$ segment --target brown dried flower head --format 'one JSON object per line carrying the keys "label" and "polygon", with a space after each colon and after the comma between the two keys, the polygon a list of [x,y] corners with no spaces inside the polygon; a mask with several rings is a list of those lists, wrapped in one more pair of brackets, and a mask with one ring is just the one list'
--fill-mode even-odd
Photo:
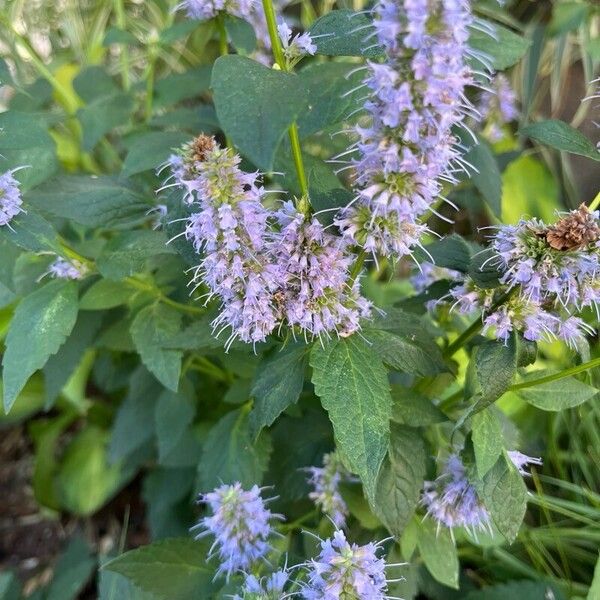
{"label": "brown dried flower head", "polygon": [[555,224],[547,228],[546,235],[546,239],[549,245],[554,249],[564,251],[577,249],[583,247],[600,239],[600,229],[597,220],[583,203],[577,210],[572,211],[562,218]]}
{"label": "brown dried flower head", "polygon": [[191,160],[197,162],[203,162],[206,158],[207,153],[213,150],[216,142],[212,136],[202,134],[198,136],[191,142],[190,155]]}

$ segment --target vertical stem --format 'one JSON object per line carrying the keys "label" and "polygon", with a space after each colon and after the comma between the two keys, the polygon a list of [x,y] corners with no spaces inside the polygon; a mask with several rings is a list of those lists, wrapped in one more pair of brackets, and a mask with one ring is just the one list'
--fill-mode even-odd
{"label": "vertical stem", "polygon": [[[289,72],[277,30],[276,16],[273,5],[272,0],[262,0],[264,12],[274,57],[277,64],[282,71]],[[303,197],[308,198],[308,184],[302,156],[297,124],[294,122],[289,128],[288,132],[291,146],[291,150],[301,191]]]}
{"label": "vertical stem", "polygon": [[[120,48],[120,55],[121,71],[122,85],[124,90],[127,91],[130,89],[129,56],[129,51],[126,44],[122,44]],[[114,0],[114,9],[116,17],[116,23],[118,28],[125,31],[126,25],[126,16],[125,14],[123,0]]]}
{"label": "vertical stem", "polygon": [[227,31],[226,31],[224,19],[224,14],[221,12],[217,15],[216,22],[219,35],[219,43],[220,55],[224,56],[228,54]]}
{"label": "vertical stem", "polygon": [[598,193],[594,199],[591,203],[588,209],[592,212],[596,210],[600,205],[600,192],[598,192]]}

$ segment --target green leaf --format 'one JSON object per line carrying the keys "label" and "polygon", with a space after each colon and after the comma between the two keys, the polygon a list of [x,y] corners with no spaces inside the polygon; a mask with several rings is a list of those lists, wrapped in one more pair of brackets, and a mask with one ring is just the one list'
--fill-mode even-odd
{"label": "green leaf", "polygon": [[211,77],[211,66],[203,65],[186,71],[182,73],[173,73],[157,81],[155,87],[155,104],[157,108],[171,105],[187,99],[196,97],[209,89]]}
{"label": "green leaf", "polygon": [[129,93],[120,92],[107,96],[99,97],[78,111],[77,116],[83,129],[82,148],[87,152],[91,151],[102,138],[113,129],[128,122],[131,117],[135,105],[133,97]]}
{"label": "green leaf", "polygon": [[0,574],[0,600],[21,600],[22,587],[18,577],[11,571],[6,571],[1,573]]}
{"label": "green leaf", "polygon": [[162,44],[168,46],[180,39],[189,35],[198,28],[198,21],[194,19],[189,19],[178,22],[160,32],[159,41]]}
{"label": "green leaf", "polygon": [[111,27],[107,29],[102,44],[105,48],[113,44],[134,45],[138,45],[139,43],[137,39],[134,35],[127,31],[116,27]]}
{"label": "green leaf", "polygon": [[527,489],[522,477],[508,458],[503,454],[497,461],[493,468],[485,475],[481,489],[481,498],[499,532],[511,543],[515,540],[519,530],[525,514],[527,501]]}
{"label": "green leaf", "polygon": [[134,292],[133,288],[121,282],[117,282],[109,280],[101,279],[87,289],[80,300],[80,310],[94,311],[110,309],[126,303],[132,296]]}
{"label": "green leaf", "polygon": [[482,410],[497,400],[509,387],[516,373],[517,367],[517,345],[516,336],[512,335],[507,342],[489,340],[478,346],[474,350],[467,370],[465,392],[465,398],[477,398],[477,410]]}
{"label": "green leaf", "polygon": [[142,271],[148,258],[162,254],[174,254],[175,252],[167,243],[166,237],[163,232],[146,230],[124,232],[114,237],[106,244],[97,260],[97,267],[101,274],[110,279],[119,280]]}
{"label": "green leaf", "polygon": [[497,288],[500,284],[499,279],[501,275],[498,266],[498,261],[493,259],[495,251],[491,249],[487,249],[473,255],[468,274],[479,287],[486,289]]}
{"label": "green leaf", "polygon": [[91,66],[81,70],[77,75],[73,81],[73,86],[78,96],[87,103],[91,103],[99,98],[109,96],[119,92],[119,88],[114,78],[101,66]]}
{"label": "green leaf", "polygon": [[[486,25],[492,28],[496,32],[493,36],[477,28],[472,28],[469,40],[469,45],[475,50],[479,51],[484,55],[486,62],[495,70],[504,70],[516,64],[525,54],[531,45],[531,41],[503,26],[497,23],[486,22]],[[474,58],[474,62],[479,65],[480,61]]]}
{"label": "green leaf", "polygon": [[54,571],[54,575],[47,592],[46,600],[74,600],[90,578],[96,567],[96,560],[90,555],[90,549],[84,540],[78,537],[74,537],[70,542],[66,550],[59,559]]}
{"label": "green leaf", "polygon": [[62,462],[56,477],[58,491],[62,506],[69,511],[79,515],[90,515],[100,508],[119,488],[122,482],[120,465],[109,466],[106,454],[107,432],[95,426],[89,426],[74,437],[66,449]]}
{"label": "green leaf", "polygon": [[245,20],[230,14],[226,14],[224,21],[225,27],[229,38],[232,44],[238,53],[250,54],[255,50],[257,41],[255,31],[253,26]]}
{"label": "green leaf", "polygon": [[445,414],[426,397],[419,394],[403,386],[397,385],[392,385],[392,396],[393,402],[391,419],[397,423],[408,425],[412,427],[420,427],[443,422],[448,420]]}
{"label": "green leaf", "polygon": [[128,394],[118,409],[113,423],[108,452],[109,461],[113,463],[128,457],[143,446],[153,437],[155,422],[154,416],[157,399],[162,390],[156,381],[141,365],[131,377]]}
{"label": "green leaf", "polygon": [[[540,581],[522,580],[524,581],[513,581],[503,584],[484,587],[480,590],[468,593],[463,600],[552,600],[566,600],[564,594],[554,585]],[[596,600],[596,597],[588,597],[588,600]]]}
{"label": "green leaf", "polygon": [[10,227],[0,227],[0,238],[9,241],[17,246],[34,252],[53,251],[57,253],[62,252],[58,239],[57,233],[50,223],[49,223],[34,211],[28,208],[26,213],[21,213],[12,218],[10,223]]}
{"label": "green leaf", "polygon": [[164,131],[159,132],[149,132],[138,136],[129,145],[129,150],[123,165],[122,174],[127,177],[148,170],[156,170],[160,165],[166,161],[171,154],[183,144],[190,140],[191,135],[185,132],[173,131]]}
{"label": "green leaf", "polygon": [[23,299],[15,311],[6,340],[6,350],[3,357],[4,409],[8,413],[18,395],[31,375],[43,366],[51,355],[56,353],[67,338],[75,324],[78,310],[77,297],[77,285],[73,282],[57,280],[45,285]]}
{"label": "green leaf", "polygon": [[205,441],[202,458],[199,464],[199,477],[202,491],[210,490],[222,483],[233,483],[237,481],[241,482],[243,486],[249,486],[261,483],[263,475],[267,468],[270,455],[272,448],[270,439],[264,431],[254,443],[249,426],[247,407],[242,407],[227,414],[212,427]]}
{"label": "green leaf", "polygon": [[442,584],[458,590],[459,564],[455,544],[451,536],[449,529],[442,527],[438,529],[433,520],[426,519],[420,524],[417,544],[422,558],[427,568],[433,577]]}
{"label": "green leaf", "polygon": [[[266,171],[272,170],[276,151],[286,131],[306,105],[306,97],[298,76],[270,69],[251,59],[239,56],[230,55],[221,57],[214,63],[211,85],[214,92],[214,100],[218,118],[224,132],[229,136],[240,152],[258,167]],[[274,103],[274,98],[281,99]]]}
{"label": "green leaf", "polygon": [[378,477],[373,509],[394,536],[400,536],[413,515],[418,504],[426,470],[426,452],[423,440],[416,430],[406,426],[392,423],[391,427],[389,455],[384,462]]}
{"label": "green leaf", "polygon": [[324,346],[316,343],[311,352],[310,363],[313,369],[312,381],[323,406],[328,412],[333,425],[336,441],[351,470],[360,476],[368,496],[374,498],[377,477],[388,447],[389,437],[389,423],[392,405],[387,374],[382,362],[367,343],[357,335],[333,340]]}
{"label": "green leaf", "polygon": [[587,600],[598,600],[600,597],[600,555],[595,567],[593,579],[588,593]]}
{"label": "green leaf", "polygon": [[1,172],[23,166],[29,167],[18,172],[17,178],[22,184],[24,190],[34,187],[52,175],[56,170],[58,165],[56,157],[55,143],[48,133],[41,120],[30,114],[10,110],[0,114],[0,154],[2,158]]}
{"label": "green leaf", "polygon": [[156,303],[142,309],[135,318],[131,327],[132,338],[144,364],[163,385],[176,393],[178,387],[183,353],[176,350],[167,349],[163,347],[164,342],[180,332],[181,314],[161,303]]}
{"label": "green leaf", "polygon": [[254,398],[254,405],[249,418],[252,431],[257,434],[265,427],[270,426],[287,407],[297,402],[304,384],[304,374],[307,364],[309,347],[305,344],[300,343],[288,345],[282,349],[277,349],[259,365],[252,387],[251,393]]}
{"label": "green leaf", "polygon": [[346,9],[331,11],[315,21],[308,31],[317,46],[317,53],[332,56],[362,56],[370,58],[380,56],[384,53],[383,49],[376,44],[372,22],[368,15],[362,12],[356,12]]}
{"label": "green leaf", "polygon": [[577,28],[585,22],[589,14],[591,6],[580,2],[562,2],[553,6],[552,13],[552,19],[550,25],[549,30],[552,35],[560,35]]}
{"label": "green leaf", "polygon": [[61,346],[57,353],[50,357],[43,368],[45,384],[46,401],[45,406],[50,407],[81,361],[85,352],[92,344],[95,339],[101,324],[101,316],[97,313],[79,313],[75,326],[65,343]]}
{"label": "green leaf", "polygon": [[502,197],[502,180],[500,170],[495,157],[488,143],[482,139],[478,137],[478,143],[472,147],[464,157],[467,163],[470,163],[476,170],[471,175],[471,180],[482,195],[489,207],[496,216],[500,217],[502,209],[501,205]]}
{"label": "green leaf", "polygon": [[147,219],[146,213],[149,206],[140,193],[129,184],[110,176],[93,176],[63,175],[30,193],[27,201],[37,209],[55,216],[66,218],[89,227],[128,228]]}
{"label": "green leaf", "polygon": [[356,72],[356,65],[352,64],[332,62],[314,63],[299,71],[300,86],[305,89],[308,96],[308,107],[300,116],[298,120],[299,131],[301,138],[347,119],[349,115],[361,106],[364,99],[364,90],[356,88],[361,84],[365,73]]}
{"label": "green leaf", "polygon": [[560,150],[590,158],[600,162],[600,152],[588,138],[565,122],[558,120],[548,120],[528,125],[518,132],[537,141],[542,144],[547,145]]}
{"label": "green leaf", "polygon": [[210,598],[223,583],[214,583],[214,567],[207,562],[209,543],[201,540],[197,541],[187,538],[160,541],[128,552],[107,563],[104,568],[121,574],[134,582],[140,589],[151,594],[158,600],[188,600],[192,598]]}
{"label": "green leaf", "polygon": [[[530,404],[542,410],[549,411],[558,411],[577,406],[589,400],[598,394],[598,390],[594,387],[583,382],[573,377],[567,377],[544,383],[531,387],[515,390],[517,395]],[[555,372],[547,370],[530,371],[523,380],[527,381],[553,375]]]}
{"label": "green leaf", "polygon": [[166,390],[159,396],[154,413],[154,426],[158,443],[159,455],[159,459],[161,462],[170,454],[180,441],[185,431],[194,420],[195,410],[190,390],[183,391],[176,393]]}
{"label": "green leaf", "polygon": [[471,262],[472,253],[470,247],[463,237],[456,234],[452,234],[426,246],[427,253],[419,250],[416,253],[420,259],[424,261],[432,259],[436,266],[459,271],[464,273],[468,272],[469,266]]}
{"label": "green leaf", "polygon": [[504,447],[502,428],[496,412],[490,407],[474,415],[472,425],[472,438],[475,455],[477,470],[479,477],[483,478],[486,474],[496,463]]}

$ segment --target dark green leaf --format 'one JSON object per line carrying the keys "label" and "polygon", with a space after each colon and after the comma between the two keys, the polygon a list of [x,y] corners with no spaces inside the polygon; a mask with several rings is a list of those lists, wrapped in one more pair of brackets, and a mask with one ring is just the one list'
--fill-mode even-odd
{"label": "dark green leaf", "polygon": [[475,455],[477,470],[479,477],[483,478],[486,474],[496,463],[504,447],[502,430],[500,422],[496,413],[492,406],[474,415],[472,425],[472,438]]}
{"label": "dark green leaf", "polygon": [[146,212],[150,206],[139,192],[128,183],[110,176],[92,176],[64,175],[49,182],[28,195],[28,202],[37,209],[55,216],[66,218],[86,226],[93,227],[128,228],[146,219]]}
{"label": "dark green leaf", "polygon": [[160,43],[167,46],[174,43],[174,42],[191,34],[194,30],[198,28],[198,21],[194,19],[189,19],[178,22],[172,25],[160,33],[159,40]]}
{"label": "dark green leaf", "polygon": [[256,373],[251,392],[254,399],[254,404],[250,417],[250,426],[255,434],[259,433],[263,428],[271,425],[288,406],[297,402],[303,387],[304,379],[304,374],[308,360],[308,347],[304,344],[289,344],[281,350],[277,350],[261,363]]}
{"label": "dark green leaf", "polygon": [[115,94],[119,91],[119,87],[111,75],[102,66],[91,66],[80,71],[73,81],[73,86],[78,95],[82,99],[87,103],[91,103],[99,98]]}
{"label": "dark green leaf", "polygon": [[169,455],[179,442],[185,431],[192,422],[195,414],[195,409],[191,395],[191,390],[182,391],[178,393],[165,390],[160,396],[156,405],[154,416],[156,434],[158,443],[159,455],[159,460],[163,460]]}
{"label": "dark green leaf", "polygon": [[520,130],[520,133],[533,139],[542,144],[550,146],[559,150],[587,157],[600,162],[600,152],[588,138],[565,122],[558,120],[548,120],[529,125]]}
{"label": "dark green leaf", "polygon": [[317,53],[333,56],[356,56],[375,57],[380,56],[384,53],[382,48],[377,45],[372,22],[368,15],[362,12],[356,12],[346,9],[331,11],[315,21],[308,31],[317,46]]}
{"label": "dark green leaf", "polygon": [[[472,591],[465,596],[463,600],[566,600],[564,594],[554,585],[540,581],[522,580],[524,581],[511,581],[507,583],[498,585],[487,586],[477,591]],[[588,600],[595,600],[595,596],[588,596]]]}
{"label": "dark green leaf", "polygon": [[130,144],[128,153],[123,164],[123,176],[130,176],[148,170],[156,170],[161,164],[165,162],[170,155],[183,144],[190,140],[190,135],[184,132],[172,131],[168,132],[151,132],[140,135]]}
{"label": "dark green leaf", "polygon": [[0,142],[1,172],[23,166],[28,167],[18,172],[17,178],[22,184],[25,190],[37,185],[52,175],[56,171],[58,165],[56,157],[55,144],[44,126],[43,121],[30,114],[10,110],[0,114]]}
{"label": "dark green leaf", "polygon": [[[589,400],[598,394],[598,390],[594,387],[583,382],[573,377],[567,377],[518,390],[515,392],[524,400],[537,408],[548,411],[558,411],[577,406]],[[540,370],[527,373],[524,381],[533,380],[552,375],[552,371]]]}
{"label": "dark green leaf", "polygon": [[124,304],[130,299],[135,289],[123,283],[104,279],[100,279],[86,290],[80,301],[80,309],[92,311],[109,309]]}
{"label": "dark green leaf", "polygon": [[433,260],[436,266],[459,271],[464,273],[468,272],[469,266],[471,262],[471,250],[464,238],[456,234],[452,234],[444,237],[440,240],[426,246],[427,253],[419,250],[416,253],[421,260]]}
{"label": "dark green leaf", "polygon": [[1,573],[0,574],[0,600],[21,600],[22,587],[18,577],[11,571],[6,571]]}
{"label": "dark green leaf", "polygon": [[397,423],[405,424],[414,427],[420,427],[447,421],[448,419],[440,409],[433,404],[430,399],[400,385],[392,385],[392,396],[393,402],[391,419]]}
{"label": "dark green leaf", "polygon": [[[491,27],[495,32],[493,36],[483,31],[479,28],[472,28],[469,40],[469,44],[473,49],[482,53],[484,57],[485,62],[491,66],[494,70],[504,70],[516,64],[525,54],[531,45],[531,41],[503,26],[497,23],[492,23],[488,22],[487,25]],[[475,64],[479,63],[478,59],[474,59]]]}
{"label": "dark green leaf", "polygon": [[517,535],[525,514],[527,501],[527,490],[521,475],[507,457],[503,454],[499,458],[494,466],[485,476],[481,488],[481,498],[498,530],[511,544]]}
{"label": "dark green leaf", "polygon": [[34,252],[53,251],[57,253],[62,252],[58,239],[56,230],[43,218],[30,208],[27,212],[20,213],[11,220],[10,227],[0,227],[0,237],[20,247]]}
{"label": "dark green leaf", "polygon": [[203,65],[186,71],[182,73],[173,73],[157,81],[155,87],[155,103],[157,107],[165,107],[187,99],[197,97],[209,89],[211,77],[211,66]]}
{"label": "dark green leaf", "polygon": [[120,92],[112,95],[98,98],[78,111],[77,115],[83,129],[83,133],[82,146],[85,151],[91,151],[102,138],[113,129],[128,122],[134,108],[134,98],[129,94]]}
{"label": "dark green leaf", "polygon": [[135,318],[131,327],[132,338],[144,364],[166,388],[176,392],[178,388],[182,357],[182,352],[164,348],[164,343],[180,331],[181,314],[165,305],[160,303],[156,303],[142,309]]}
{"label": "dark green leaf", "polygon": [[121,233],[110,240],[104,248],[97,261],[97,267],[101,274],[110,279],[119,280],[142,271],[148,258],[162,254],[173,254],[174,250],[168,245],[165,235],[158,231],[141,230]]}
{"label": "dark green leaf", "polygon": [[90,578],[96,566],[96,561],[90,554],[90,549],[84,540],[78,537],[74,537],[70,542],[65,552],[59,559],[54,571],[54,575],[51,583],[47,591],[46,600],[74,600]]}
{"label": "dark green leaf", "polygon": [[459,564],[455,544],[451,536],[449,529],[442,527],[438,529],[435,523],[432,519],[426,519],[419,525],[418,546],[422,558],[428,570],[435,579],[444,585],[458,590]]}
{"label": "dark green leaf", "polygon": [[472,259],[468,274],[479,287],[486,289],[495,288],[500,285],[499,278],[501,277],[501,273],[498,267],[499,263],[498,259],[494,257],[495,253],[492,249],[487,249],[475,254]]}
{"label": "dark green leaf", "polygon": [[465,156],[464,159],[476,169],[471,175],[471,179],[479,191],[494,214],[499,217],[501,216],[502,184],[501,174],[495,157],[490,147],[487,142],[479,137],[479,143],[473,146]]}
{"label": "dark green leaf", "polygon": [[214,107],[207,105],[203,105],[192,108],[184,107],[179,108],[157,115],[152,119],[150,124],[155,127],[164,128],[171,128],[180,131],[186,131],[196,135],[200,132],[211,133],[218,131],[219,125]]}
{"label": "dark green leaf", "polygon": [[239,53],[250,54],[256,49],[256,34],[253,26],[245,20],[230,14],[226,14],[224,21],[225,27],[229,38],[233,46]]}
{"label": "dark green leaf", "polygon": [[115,27],[111,27],[107,29],[102,44],[105,48],[113,44],[138,45],[139,43],[137,39],[134,35],[129,32],[119,28]]}
{"label": "dark green leaf", "polygon": [[317,393],[333,424],[336,441],[348,463],[351,470],[360,476],[368,496],[373,499],[378,474],[388,447],[389,437],[389,423],[392,405],[387,374],[382,362],[366,342],[357,336],[333,340],[324,346],[316,343],[311,352],[310,363],[313,369],[313,382]]}
{"label": "dark green leaf", "polygon": [[[241,153],[258,167],[267,171],[272,170],[276,151],[287,129],[305,106],[306,98],[298,76],[270,69],[248,58],[230,55],[219,58],[214,64],[211,85],[214,92],[214,100],[219,121],[224,131],[233,141]],[[282,100],[274,103],[274,97]]]}
{"label": "dark green leaf", "polygon": [[43,366],[51,355],[56,353],[67,338],[75,324],[77,315],[77,285],[73,282],[57,280],[45,285],[23,299],[15,311],[6,340],[6,350],[3,357],[4,408],[8,414],[16,398],[31,375]]}
{"label": "dark green leaf", "polygon": [[121,574],[131,580],[145,592],[151,593],[157,600],[190,600],[190,598],[211,598],[223,582],[214,583],[214,567],[207,562],[209,543],[187,538],[160,541],[128,552],[107,563],[104,568]]}
{"label": "dark green leaf", "polygon": [[423,440],[416,430],[406,426],[392,423],[391,427],[389,455],[384,461],[377,480],[377,487],[373,507],[375,512],[393,535],[400,536],[412,517],[418,504],[426,470],[426,452]]}
{"label": "dark green leaf", "polygon": [[202,459],[199,464],[199,476],[203,492],[212,489],[221,483],[233,483],[237,481],[241,482],[243,486],[249,486],[261,483],[263,475],[267,468],[272,448],[270,439],[264,431],[255,443],[249,427],[247,407],[244,407],[229,413],[214,425],[205,441]]}

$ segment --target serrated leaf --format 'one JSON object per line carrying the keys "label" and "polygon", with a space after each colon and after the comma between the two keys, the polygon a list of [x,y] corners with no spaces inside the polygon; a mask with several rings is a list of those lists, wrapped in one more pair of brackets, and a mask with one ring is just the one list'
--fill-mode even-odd
{"label": "serrated leaf", "polygon": [[304,373],[307,365],[309,348],[304,344],[291,344],[281,349],[277,349],[268,357],[260,363],[253,382],[251,392],[254,399],[254,405],[249,417],[251,429],[256,436],[264,427],[270,426],[287,407],[297,402],[304,384]]}
{"label": "serrated leaf", "polygon": [[[480,52],[484,57],[485,62],[491,66],[494,70],[504,70],[516,64],[525,54],[531,45],[531,41],[503,26],[497,23],[485,22],[494,32],[493,36],[482,30],[484,28],[472,28],[469,40],[469,45],[475,50]],[[479,61],[475,57],[474,62],[479,65]]]}
{"label": "serrated leaf", "polygon": [[185,132],[173,131],[149,132],[138,136],[129,145],[128,153],[123,164],[122,174],[127,177],[145,171],[150,170],[154,171],[159,168],[161,164],[165,162],[171,154],[183,144],[190,140],[190,134]]}
{"label": "serrated leaf", "polygon": [[254,443],[250,430],[247,407],[242,407],[227,414],[213,426],[208,435],[204,444],[202,459],[199,464],[199,475],[202,491],[210,490],[222,483],[233,483],[238,481],[245,487],[261,483],[263,475],[267,468],[270,454],[272,449],[270,438],[264,431]]}
{"label": "serrated leaf", "polygon": [[507,457],[503,454],[497,461],[493,468],[485,475],[481,489],[481,498],[499,532],[511,543],[515,540],[519,530],[525,514],[527,501],[527,489],[521,475]]}
{"label": "serrated leaf", "polygon": [[167,243],[167,239],[163,232],[147,230],[123,232],[114,237],[106,244],[98,258],[96,265],[101,274],[110,279],[119,280],[142,271],[148,258],[162,254],[174,254],[175,252]]}
{"label": "serrated leaf", "polygon": [[195,415],[195,408],[188,390],[177,393],[165,390],[159,397],[154,412],[154,428],[156,432],[159,452],[159,460],[162,461],[169,455],[179,442],[184,433],[193,420]]}
{"label": "serrated leaf", "polygon": [[518,132],[533,139],[540,143],[560,150],[579,155],[598,161],[600,161],[600,152],[588,138],[565,122],[558,120],[549,120],[528,125]]}
{"label": "serrated leaf", "polygon": [[131,326],[131,333],[133,341],[141,357],[143,363],[164,386],[173,391],[177,392],[181,370],[182,352],[164,348],[164,343],[180,331],[181,314],[161,303],[156,303],[142,309],[136,316]]}
{"label": "serrated leaf", "polygon": [[188,600],[192,598],[210,598],[223,583],[214,583],[214,567],[207,562],[209,543],[201,540],[197,541],[187,538],[160,541],[128,552],[107,563],[104,568],[124,575],[145,592],[151,593],[158,600]]}
{"label": "serrated leaf", "polygon": [[448,420],[445,414],[436,406],[432,403],[430,399],[400,385],[392,385],[392,396],[393,402],[391,419],[397,423],[404,424],[413,427],[420,427],[443,422]]}
{"label": "serrated leaf", "polygon": [[101,279],[87,289],[80,300],[80,310],[93,311],[110,309],[125,303],[131,298],[134,293],[134,289],[124,283]]}
{"label": "serrated leaf", "polygon": [[422,558],[427,568],[433,577],[442,584],[458,590],[459,564],[455,544],[451,536],[449,529],[442,527],[438,529],[433,520],[429,519],[425,519],[419,526],[419,532],[417,544]]}
{"label": "serrated leaf", "polygon": [[139,191],[127,183],[110,176],[64,175],[49,182],[28,195],[28,202],[42,212],[69,219],[77,223],[90,227],[127,228],[146,219],[149,206]]}
{"label": "serrated leaf", "polygon": [[82,148],[86,151],[91,151],[102,138],[113,129],[128,122],[131,117],[135,105],[133,96],[122,91],[111,95],[97,98],[78,111],[77,116],[83,129]]}
{"label": "serrated leaf", "polygon": [[62,252],[58,240],[58,236],[54,227],[34,211],[30,209],[25,213],[21,213],[12,218],[9,227],[0,227],[0,237],[9,242],[24,249],[35,252],[52,251],[58,253]]}
{"label": "serrated leaf", "polygon": [[[553,381],[539,384],[535,386],[515,390],[516,394],[530,404],[542,410],[551,411],[558,411],[577,406],[589,400],[598,394],[598,389],[573,377],[566,377]],[[525,378],[525,382],[553,375],[555,372],[546,370],[538,371],[529,372]]]}
{"label": "serrated leaf", "polygon": [[55,145],[42,121],[31,114],[10,110],[0,114],[0,140],[1,172],[24,166],[28,168],[19,171],[17,178],[22,184],[24,190],[34,187],[52,175],[58,167]]}
{"label": "serrated leaf", "polygon": [[472,438],[475,455],[477,470],[479,477],[483,478],[486,474],[496,463],[504,447],[502,429],[497,414],[490,407],[474,415],[472,425]]}
{"label": "serrated leaf", "polygon": [[[251,59],[239,56],[230,55],[221,57],[214,63],[211,85],[214,92],[214,101],[218,118],[223,130],[231,139],[242,154],[258,167],[266,171],[272,170],[276,151],[288,128],[304,108],[306,104],[305,93],[297,76],[268,68]],[[281,102],[273,102],[273,98],[280,98]]]}
{"label": "serrated leaf", "polygon": [[31,375],[43,366],[51,355],[56,353],[71,332],[76,322],[78,308],[77,299],[77,285],[73,282],[57,280],[45,285],[23,299],[15,311],[6,340],[6,348],[3,358],[3,391],[5,412],[9,412],[16,398]]}
{"label": "serrated leaf", "polygon": [[336,441],[348,463],[351,470],[360,476],[368,496],[374,498],[377,476],[388,447],[389,437],[389,423],[392,405],[387,374],[382,362],[366,342],[357,336],[333,340],[324,346],[316,343],[311,352],[310,363],[313,369],[312,381],[323,406],[328,412],[333,425]]}
{"label": "serrated leaf", "polygon": [[372,58],[384,54],[383,48],[377,45],[371,18],[366,14],[345,9],[331,11],[315,21],[308,31],[317,46],[317,53],[332,56],[362,56]]}
{"label": "serrated leaf", "polygon": [[422,438],[416,430],[406,426],[392,423],[391,428],[389,454],[383,464],[378,477],[375,498],[373,506],[375,512],[393,535],[397,536],[401,535],[405,527],[412,517],[418,504],[426,470],[426,455],[425,446]]}

